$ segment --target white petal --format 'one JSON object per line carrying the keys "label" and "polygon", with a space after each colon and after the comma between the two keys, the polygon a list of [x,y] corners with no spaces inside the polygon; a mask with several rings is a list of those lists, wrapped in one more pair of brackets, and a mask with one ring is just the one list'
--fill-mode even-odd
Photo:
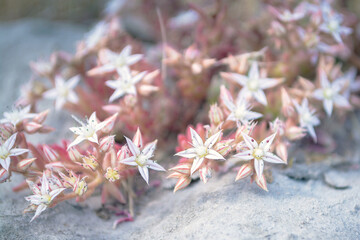
{"label": "white petal", "polygon": [[10,157],[5,158],[7,159],[0,159],[0,165],[7,171],[9,171],[10,164],[11,160]]}
{"label": "white petal", "polygon": [[320,81],[322,88],[326,88],[330,87],[330,83],[324,70],[322,68],[319,73],[320,75]]}
{"label": "white petal", "polygon": [[80,80],[80,76],[78,75],[75,76],[69,79],[66,83],[66,84],[68,87],[68,88],[72,89],[77,85]]}
{"label": "white petal", "polygon": [[120,84],[121,83],[117,80],[109,80],[105,82],[105,85],[113,89],[115,89],[119,88]]}
{"label": "white petal", "polygon": [[257,90],[257,91],[252,93],[255,99],[260,103],[266,106],[267,105],[267,101],[265,93],[261,90]]}
{"label": "white petal", "polygon": [[253,148],[258,148],[258,143],[252,138],[246,134],[242,132],[243,133],[241,133],[245,143],[249,148],[251,150],[255,149]]}
{"label": "white petal", "polygon": [[129,56],[130,56],[132,50],[132,46],[130,45],[126,45],[128,46],[125,46],[122,50],[119,55],[122,57],[126,57],[125,58]]}
{"label": "white petal", "polygon": [[259,145],[259,147],[265,151],[265,152],[269,151],[272,143],[276,135],[276,133],[273,134],[266,138],[262,141],[261,142]]}
{"label": "white petal", "polygon": [[263,160],[267,162],[274,163],[285,164],[285,162],[280,158],[274,154],[270,152],[266,152],[262,159]]}
{"label": "white petal", "polygon": [[313,126],[311,125],[306,125],[306,127],[310,135],[313,139],[316,144],[317,141],[317,137]]}
{"label": "white petal", "polygon": [[44,194],[48,194],[49,192],[49,185],[48,180],[44,171],[42,176],[41,183],[41,192],[44,196]]}
{"label": "white petal", "polygon": [[264,164],[263,160],[260,160],[254,159],[254,165],[256,173],[258,177],[261,177],[263,172]]}
{"label": "white petal", "polygon": [[49,195],[51,196],[51,201],[63,191],[66,189],[64,188],[58,188],[60,189],[56,189],[52,191],[51,191]]}
{"label": "white petal", "polygon": [[192,165],[191,170],[191,174],[192,174],[200,167],[203,162],[204,158],[195,158]]}
{"label": "white petal", "polygon": [[242,86],[246,86],[246,85],[248,81],[248,77],[246,76],[235,73],[231,73],[232,79]]}
{"label": "white petal", "polygon": [[123,96],[125,93],[122,89],[118,89],[110,96],[109,101],[110,102],[112,102],[117,99]]}
{"label": "white petal", "polygon": [[146,166],[140,167],[142,166],[138,166],[138,169],[141,175],[146,182],[148,184],[150,183],[148,183],[149,181],[149,172],[147,167]]}
{"label": "white petal", "polygon": [[152,157],[154,152],[156,148],[157,140],[154,141],[146,145],[142,151],[142,152],[147,158],[151,158]]}
{"label": "white petal", "polygon": [[349,107],[351,106],[347,99],[344,96],[340,95],[335,95],[334,97],[334,101],[335,105],[336,105],[340,107]]}
{"label": "white petal", "polygon": [[190,127],[190,128],[192,143],[194,147],[203,146],[204,144],[203,145],[203,141],[202,139],[194,129]]}
{"label": "white petal", "polygon": [[43,93],[43,97],[49,99],[55,99],[58,95],[57,89],[53,88],[54,89],[51,89]]}
{"label": "white petal", "polygon": [[98,143],[98,137],[96,133],[94,133],[92,137],[86,138],[91,142],[99,144]]}
{"label": "white petal", "polygon": [[208,148],[212,148],[212,146],[216,143],[222,132],[223,131],[219,131],[219,132],[215,134],[210,137],[205,141],[204,146],[206,146]]}
{"label": "white petal", "polygon": [[147,72],[145,71],[142,72],[136,75],[132,78],[132,83],[135,84],[142,80],[145,75]]}
{"label": "white petal", "polygon": [[143,56],[142,54],[136,54],[129,56],[126,61],[128,65],[132,65],[140,60]]}
{"label": "white petal", "polygon": [[278,79],[266,78],[262,78],[264,79],[259,79],[259,87],[262,89],[266,89],[274,87],[282,82]]}
{"label": "white petal", "polygon": [[78,102],[78,98],[74,91],[70,91],[68,95],[68,98],[67,98],[69,102],[76,103]]}
{"label": "white petal", "polygon": [[175,156],[178,156],[191,159],[191,158],[195,158],[197,156],[196,151],[196,149],[194,148],[189,148],[189,149],[176,153]]}
{"label": "white petal", "polygon": [[56,100],[55,104],[55,108],[58,112],[61,108],[62,110],[62,108],[66,102],[66,100],[62,97],[58,97]]}
{"label": "white petal", "polygon": [[13,147],[16,140],[17,134],[18,133],[16,133],[12,135],[5,141],[4,146],[7,150],[9,150]]}
{"label": "white petal", "polygon": [[249,79],[258,79],[259,77],[259,72],[258,63],[255,61],[253,61],[249,72]]}
{"label": "white petal", "polygon": [[248,151],[241,152],[234,155],[231,157],[237,160],[242,160],[246,161],[250,160],[254,158],[252,154],[252,150],[246,150]]}
{"label": "white petal", "polygon": [[138,165],[135,161],[136,157],[134,156],[130,157],[129,157],[120,161],[120,163],[133,166],[137,166]]}
{"label": "white petal", "polygon": [[147,166],[151,169],[158,171],[166,171],[162,166],[151,160],[147,161]]}
{"label": "white petal", "polygon": [[131,140],[125,136],[124,136],[127,142],[129,148],[131,152],[134,156],[138,156],[140,154],[140,150],[139,149],[132,141],[133,140]]}
{"label": "white petal", "polygon": [[219,160],[225,160],[225,158],[219,153],[212,149],[209,149],[208,152],[208,154],[204,157],[208,159]]}
{"label": "white petal", "polygon": [[244,119],[248,121],[250,120],[254,120],[262,117],[263,115],[260,113],[249,111],[247,111],[244,117]]}
{"label": "white petal", "polygon": [[333,101],[328,99],[325,99],[323,103],[323,104],[325,111],[329,117],[331,116],[333,108]]}
{"label": "white petal", "polygon": [[324,90],[322,89],[316,89],[313,93],[313,97],[319,100],[323,100],[324,99],[324,95],[323,94]]}
{"label": "white petal", "polygon": [[10,152],[10,156],[15,156],[23,154],[27,152],[29,152],[29,151],[28,149],[14,148],[15,149],[11,149]]}
{"label": "white petal", "polygon": [[39,204],[37,208],[35,214],[31,220],[30,222],[31,222],[36,218],[45,210],[46,210],[47,206],[44,204]]}
{"label": "white petal", "polygon": [[71,144],[70,143],[67,149],[68,150],[72,147],[80,143],[86,139],[82,136],[78,136]]}

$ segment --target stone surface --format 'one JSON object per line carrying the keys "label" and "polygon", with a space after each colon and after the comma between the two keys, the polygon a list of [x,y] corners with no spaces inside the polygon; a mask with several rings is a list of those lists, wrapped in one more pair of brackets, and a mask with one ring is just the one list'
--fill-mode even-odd
{"label": "stone surface", "polygon": [[[330,167],[325,167],[307,174],[305,165],[301,165],[297,168],[302,174],[278,169],[273,172],[274,182],[268,185],[269,192],[262,191],[254,184],[250,184],[248,179],[234,183],[235,173],[229,173],[223,176],[215,175],[206,185],[199,181],[176,193],[161,188],[151,189],[137,202],[135,222],[122,223],[113,231],[112,226],[115,216],[106,221],[98,217],[94,209],[98,203],[98,199],[93,199],[90,207],[80,207],[71,201],[62,203],[52,209],[47,210],[30,225],[31,214],[22,215],[22,211],[28,205],[24,198],[30,192],[13,193],[11,188],[22,180],[20,176],[15,176],[10,183],[0,184],[0,239],[47,239],[92,239],[96,240],[107,239],[183,239],[360,239],[360,170],[348,168],[345,176],[351,187],[343,190],[337,190],[326,185],[320,175]],[[52,51],[58,49],[73,50],[76,42],[84,34],[84,28],[60,23],[50,23],[26,20],[18,22],[0,24],[0,63],[1,111],[6,106],[10,106],[16,98],[18,84],[29,79],[30,73],[27,62],[42,57],[47,58]],[[55,113],[48,123],[54,126],[63,126],[64,119],[59,119],[59,113]]]}

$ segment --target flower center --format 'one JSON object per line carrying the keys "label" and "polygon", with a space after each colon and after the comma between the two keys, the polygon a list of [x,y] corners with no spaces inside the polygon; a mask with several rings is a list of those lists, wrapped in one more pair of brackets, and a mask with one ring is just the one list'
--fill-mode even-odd
{"label": "flower center", "polygon": [[234,114],[236,119],[240,120],[244,118],[245,114],[245,110],[246,110],[244,106],[238,106],[235,111]]}
{"label": "flower center", "polygon": [[85,126],[83,129],[83,133],[84,137],[89,138],[93,136],[95,132],[95,129],[89,125]]}
{"label": "flower center", "polygon": [[147,157],[145,155],[141,154],[139,155],[138,155],[135,161],[139,166],[144,166],[147,162]]}
{"label": "flower center", "polygon": [[259,86],[258,81],[257,79],[250,79],[250,81],[248,81],[247,86],[250,91],[257,91]]}
{"label": "flower center", "polygon": [[312,115],[308,112],[307,112],[303,114],[302,117],[302,121],[305,123],[309,123],[311,121]]}
{"label": "flower center", "polygon": [[59,95],[62,97],[67,97],[69,93],[69,89],[65,86],[61,86],[63,87],[60,87],[59,91]]}
{"label": "flower center", "polygon": [[123,57],[119,57],[117,58],[115,63],[116,67],[120,68],[125,66],[126,64],[126,59]]}
{"label": "flower center", "polygon": [[252,154],[254,158],[258,159],[258,160],[262,159],[262,158],[264,155],[264,151],[261,149],[257,148],[255,149],[254,149]]}
{"label": "flower center", "polygon": [[208,149],[204,146],[200,146],[196,148],[196,152],[199,157],[201,158],[206,156],[208,152]]}
{"label": "flower center", "polygon": [[49,194],[45,194],[41,196],[41,202],[45,204],[50,204],[51,202],[51,196]]}
{"label": "flower center", "polygon": [[332,99],[333,95],[334,95],[334,91],[330,88],[325,88],[323,91],[324,98],[328,99]]}
{"label": "flower center", "polygon": [[334,20],[330,20],[328,24],[328,27],[331,32],[333,32],[337,31],[337,30],[339,26],[339,25],[338,21]]}

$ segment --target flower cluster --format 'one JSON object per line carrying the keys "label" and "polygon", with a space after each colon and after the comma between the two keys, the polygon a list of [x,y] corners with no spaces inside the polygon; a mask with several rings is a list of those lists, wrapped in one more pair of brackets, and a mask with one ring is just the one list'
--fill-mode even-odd
{"label": "flower cluster", "polygon": [[[325,131],[321,124],[326,118],[335,121],[344,121],[344,115],[360,107],[360,84],[356,69],[360,69],[356,37],[351,35],[359,20],[346,9],[333,7],[328,1],[308,0],[297,5],[292,1],[269,1],[260,5],[264,14],[258,16],[246,14],[246,21],[239,21],[239,16],[230,10],[238,1],[218,1],[212,11],[202,5],[191,4],[188,11],[172,9],[180,15],[160,14],[166,4],[149,2],[146,8],[140,7],[133,14],[142,14],[153,27],[147,39],[135,38],[124,29],[120,12],[128,5],[110,4],[106,11],[106,17],[91,30],[79,44],[75,53],[54,52],[48,61],[37,61],[30,64],[33,71],[32,80],[21,89],[21,95],[12,110],[5,113],[0,122],[0,182],[6,181],[15,173],[25,175],[26,181],[13,189],[18,191],[29,187],[34,194],[25,199],[31,203],[25,212],[35,212],[34,219],[47,209],[69,199],[83,201],[100,192],[104,207],[112,198],[123,205],[122,218],[114,223],[132,220],[134,215],[134,200],[145,188],[154,186],[150,180],[151,170],[162,172],[169,166],[168,178],[175,179],[174,192],[184,188],[199,177],[205,184],[218,172],[233,174],[235,181],[248,177],[262,189],[268,192],[268,178],[272,164],[286,165],[292,157],[289,150],[298,140],[322,148],[326,141],[321,133]],[[68,131],[74,134],[74,139],[56,139],[54,144],[33,145],[28,135],[38,133],[47,134],[54,129],[44,124],[50,110],[40,111],[43,101],[53,101],[55,110],[73,116],[76,122]],[[157,14],[144,14],[141,9],[161,9]],[[136,184],[136,179],[142,179],[140,184]],[[145,39],[153,44],[144,44]],[[177,135],[178,145],[174,144]]]}

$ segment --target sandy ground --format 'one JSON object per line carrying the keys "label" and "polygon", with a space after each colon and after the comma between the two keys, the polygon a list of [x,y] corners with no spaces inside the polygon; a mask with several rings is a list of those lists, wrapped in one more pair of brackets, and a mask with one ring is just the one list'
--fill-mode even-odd
{"label": "sandy ground", "polygon": [[[301,164],[287,170],[277,169],[273,171],[274,182],[268,185],[270,192],[264,192],[246,180],[234,183],[235,173],[215,176],[207,185],[197,181],[186,189],[174,194],[166,188],[152,188],[137,203],[137,215],[135,221],[121,224],[115,230],[111,228],[115,217],[105,221],[98,217],[94,210],[99,206],[97,197],[91,198],[89,206],[79,206],[72,202],[63,203],[43,213],[37,220],[30,224],[31,214],[23,215],[22,211],[28,205],[24,198],[30,192],[14,193],[10,189],[21,180],[21,176],[13,177],[12,182],[0,184],[0,239],[207,239],[360,239],[360,172],[357,158],[351,164],[340,169],[327,162],[308,166]],[[72,51],[75,47],[75,42],[84,35],[84,28],[61,23],[47,23],[36,20],[0,24],[0,102],[0,110],[4,111],[11,106],[17,95],[18,84],[27,81],[30,75],[28,62],[42,57],[46,59],[53,50],[61,49]],[[66,122],[67,114],[54,114],[49,123],[57,126]],[[328,185],[344,187],[346,189],[337,189]]]}

